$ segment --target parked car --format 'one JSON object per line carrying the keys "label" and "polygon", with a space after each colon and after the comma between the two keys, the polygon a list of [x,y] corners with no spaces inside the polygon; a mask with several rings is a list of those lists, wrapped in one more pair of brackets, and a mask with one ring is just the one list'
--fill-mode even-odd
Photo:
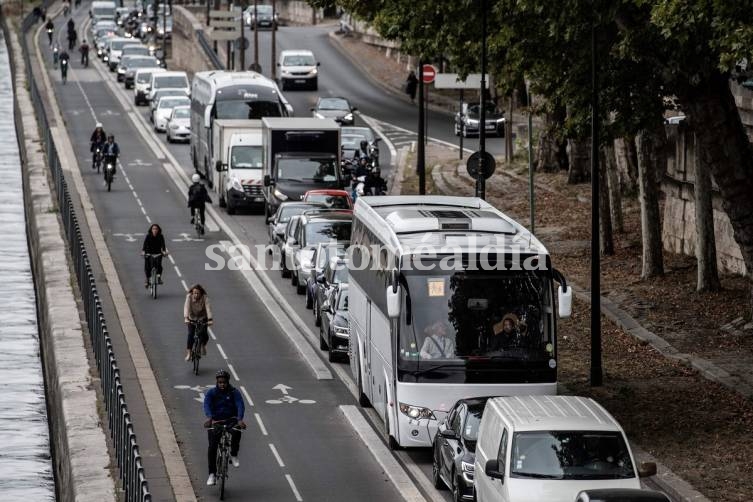
{"label": "parked car", "polygon": [[253,29],[257,27],[262,28],[270,28],[276,30],[278,29],[279,20],[279,16],[277,12],[273,12],[273,6],[268,4],[257,4],[255,12],[253,4],[245,10],[243,15],[245,24]]}
{"label": "parked car", "polygon": [[[464,103],[460,112],[456,113],[454,130],[456,136],[460,136],[461,134],[465,137],[479,134],[480,106],[478,102]],[[496,107],[493,102],[486,102],[485,116],[486,132],[489,134],[495,134],[500,137],[504,137],[505,131],[505,119],[502,112],[497,111]]]}
{"label": "parked car", "polygon": [[307,280],[306,301],[306,308],[312,310],[317,286],[317,277],[323,273],[326,265],[332,258],[345,256],[347,246],[343,245],[333,245],[329,243],[319,243],[312,259],[314,266]]}
{"label": "parked car", "polygon": [[281,90],[285,90],[299,86],[308,88],[316,91],[318,87],[318,67],[321,65],[316,60],[313,54],[310,50],[282,50],[277,65],[279,69],[279,79]]}
{"label": "parked car", "polygon": [[328,361],[335,362],[339,356],[347,356],[349,347],[349,336],[348,289],[347,285],[342,285],[330,293],[330,295],[321,308],[321,318],[319,338],[320,338],[320,349],[324,350],[328,350]]}
{"label": "parked car", "polygon": [[491,398],[487,400],[479,429],[474,470],[474,487],[478,502],[537,502],[545,500],[549,502],[572,502],[581,491],[594,489],[617,488],[640,489],[640,478],[656,474],[656,463],[643,463],[637,467],[622,427],[607,411],[592,399],[574,396],[517,396]]}
{"label": "parked car", "polygon": [[169,143],[178,141],[189,142],[190,140],[191,129],[190,124],[190,106],[178,106],[172,109],[172,112],[166,124],[166,138]]}
{"label": "parked car", "polygon": [[312,260],[317,244],[321,243],[344,244],[350,241],[352,222],[352,211],[329,211],[324,213],[317,211],[305,211],[301,216],[300,224],[293,236],[292,242],[288,242],[289,250],[286,255],[288,266],[292,273],[291,281],[298,294],[304,294],[306,290],[306,283],[309,275],[314,267]]}
{"label": "parked car", "polygon": [[316,326],[320,326],[321,322],[321,316],[320,307],[331,293],[342,284],[347,284],[349,275],[347,268],[348,261],[346,257],[332,257],[325,266],[323,273],[316,278],[317,286],[314,295],[313,312]]}
{"label": "parked car", "polygon": [[594,490],[585,490],[579,493],[574,502],[670,502],[670,499],[664,494],[660,492],[650,490],[634,489],[598,489]]}
{"label": "parked car", "polygon": [[354,117],[353,112],[357,111],[357,108],[351,106],[347,99],[340,97],[319,97],[316,104],[311,110],[314,118],[330,118],[343,125],[354,125]]}
{"label": "parked car", "polygon": [[328,208],[337,209],[353,209],[353,202],[349,193],[345,190],[331,189],[317,189],[315,190],[310,190],[305,193],[302,200],[306,202],[311,202],[318,203]]}
{"label": "parked car", "polygon": [[154,130],[158,132],[165,132],[166,130],[168,120],[171,115],[174,108],[180,106],[190,106],[190,98],[183,96],[166,96],[159,99],[156,107],[153,112],[153,118]]}
{"label": "parked car", "polygon": [[479,426],[488,397],[477,397],[475,398],[461,399],[454,404],[445,417],[439,424],[433,443],[433,465],[432,474],[435,487],[441,489],[448,487],[452,492],[454,501],[469,500],[474,500],[473,490],[474,480],[474,467],[476,447]]}

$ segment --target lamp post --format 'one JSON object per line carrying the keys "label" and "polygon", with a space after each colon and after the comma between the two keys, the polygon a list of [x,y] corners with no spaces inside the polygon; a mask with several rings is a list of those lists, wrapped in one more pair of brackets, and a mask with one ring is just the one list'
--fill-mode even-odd
{"label": "lamp post", "polygon": [[480,105],[479,128],[479,150],[480,154],[479,165],[476,188],[476,196],[485,200],[485,178],[482,173],[486,172],[484,166],[485,158],[486,126],[485,99],[486,95],[485,91],[486,85],[486,69],[487,63],[486,59],[487,17],[487,0],[482,0],[481,4],[482,14],[482,49],[481,60]]}
{"label": "lamp post", "polygon": [[535,234],[535,209],[534,186],[533,150],[532,143],[533,139],[532,128],[532,117],[533,109],[532,96],[530,90],[530,83],[526,78],[526,93],[528,108],[528,157],[529,179],[529,199],[530,221],[530,232]]}
{"label": "lamp post", "polygon": [[240,55],[239,53],[240,61],[240,71],[244,71],[246,68],[246,51],[245,26],[244,13],[247,6],[247,1],[243,0],[241,5],[240,24],[240,49],[239,47]]}
{"label": "lamp post", "polygon": [[276,81],[276,37],[277,25],[276,0],[272,0],[272,19],[271,50],[271,78]]}
{"label": "lamp post", "polygon": [[418,110],[419,115],[418,120],[417,156],[417,171],[419,179],[419,195],[425,195],[425,130],[424,99],[424,87],[425,85],[423,81],[424,75],[423,70],[424,62],[421,58],[418,65],[418,101],[419,105]]}
{"label": "lamp post", "polygon": [[591,37],[592,73],[591,77],[592,91],[592,105],[591,109],[592,117],[591,179],[592,213],[591,272],[591,359],[590,378],[592,386],[601,386],[603,382],[602,355],[600,323],[601,318],[600,297],[600,256],[599,233],[599,198],[600,194],[599,185],[599,111],[598,86],[596,68],[597,61],[596,46],[596,30],[595,21],[592,21]]}
{"label": "lamp post", "polygon": [[254,0],[253,22],[254,38],[254,62],[255,70],[258,71],[259,69],[259,54],[258,45],[259,41],[258,38],[258,28],[259,30],[258,21],[258,10],[257,12],[258,4],[258,0]]}

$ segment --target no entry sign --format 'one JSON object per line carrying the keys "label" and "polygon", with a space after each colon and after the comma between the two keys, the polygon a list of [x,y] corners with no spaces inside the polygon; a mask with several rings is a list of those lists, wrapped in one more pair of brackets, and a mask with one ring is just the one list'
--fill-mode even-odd
{"label": "no entry sign", "polygon": [[422,77],[423,83],[429,84],[434,82],[436,76],[438,71],[436,67],[430,64],[424,64],[422,67],[423,76]]}

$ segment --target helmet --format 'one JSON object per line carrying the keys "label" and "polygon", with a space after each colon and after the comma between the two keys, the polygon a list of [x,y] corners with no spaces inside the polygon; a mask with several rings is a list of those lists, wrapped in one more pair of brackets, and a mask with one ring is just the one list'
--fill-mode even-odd
{"label": "helmet", "polygon": [[114,140],[114,135],[111,134],[107,136],[107,139],[110,140],[110,139]]}
{"label": "helmet", "polygon": [[97,128],[98,129],[103,127],[102,123],[101,122],[97,122],[95,126],[95,128]]}
{"label": "helmet", "polygon": [[230,375],[226,370],[222,369],[221,369],[216,372],[215,377],[217,379],[221,378],[225,378],[228,382],[230,379]]}
{"label": "helmet", "polygon": [[368,146],[368,141],[365,140],[361,140],[360,145],[361,148],[365,150]]}
{"label": "helmet", "polygon": [[193,183],[198,183],[200,180],[201,179],[199,174],[198,173],[194,173],[196,174],[193,174],[191,179]]}

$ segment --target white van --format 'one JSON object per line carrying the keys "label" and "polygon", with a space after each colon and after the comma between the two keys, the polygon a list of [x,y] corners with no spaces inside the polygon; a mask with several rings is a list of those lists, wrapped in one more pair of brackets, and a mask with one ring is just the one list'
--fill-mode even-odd
{"label": "white van", "polygon": [[123,47],[134,43],[133,38],[117,37],[108,39],[105,50],[105,59],[111,72],[115,71],[120,61]]}
{"label": "white van", "polygon": [[92,2],[89,13],[92,20],[92,25],[99,21],[104,20],[115,21],[116,13],[116,5],[114,1],[104,1],[96,0]]}
{"label": "white van", "polygon": [[478,502],[573,502],[582,490],[609,488],[640,489],[640,477],[656,475],[656,464],[644,463],[637,467],[623,430],[617,421],[602,407],[590,398],[571,396],[519,396],[491,398],[487,401],[479,429],[475,461],[475,492]]}
{"label": "white van", "polygon": [[151,101],[156,91],[160,89],[179,89],[184,90],[186,96],[190,96],[190,85],[185,71],[165,71],[165,72],[152,73],[147,99]]}
{"label": "white van", "polygon": [[157,73],[163,73],[167,71],[163,68],[141,68],[136,70],[134,78],[134,103],[136,106],[148,104],[148,99],[147,99],[150,89],[152,74]]}
{"label": "white van", "polygon": [[284,50],[281,51],[278,63],[280,77],[279,78],[280,86],[283,91],[296,86],[306,87],[316,91],[318,87],[318,68],[320,64],[315,58],[313,54],[310,50]]}

